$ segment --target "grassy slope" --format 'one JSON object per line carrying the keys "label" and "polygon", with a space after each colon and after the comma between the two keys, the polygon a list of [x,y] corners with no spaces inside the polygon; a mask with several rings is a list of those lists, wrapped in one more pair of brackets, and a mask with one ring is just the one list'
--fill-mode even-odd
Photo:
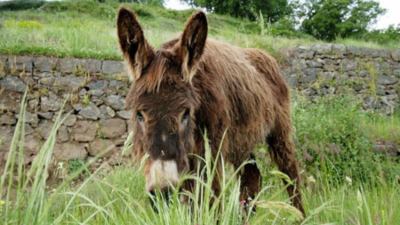
{"label": "grassy slope", "polygon": [[[112,3],[99,4],[89,1],[76,1],[74,2],[55,2],[47,3],[39,8],[14,11],[3,10],[0,14],[0,53],[15,54],[29,54],[99,58],[114,59],[121,59],[117,44],[115,28],[115,14],[120,4]],[[299,45],[306,45],[320,42],[312,39],[291,39],[283,37],[275,37],[267,35],[260,35],[260,29],[258,24],[225,16],[209,14],[210,33],[212,37],[226,41],[239,46],[262,48],[274,54],[281,48]],[[183,29],[184,23],[192,11],[179,11],[168,10],[153,6],[146,6],[135,4],[129,4],[137,12],[146,32],[146,36],[153,45],[157,46],[169,39],[176,36]],[[363,46],[378,48],[383,47],[395,47],[393,46],[381,46],[371,43],[349,40],[340,40],[340,42]]]}

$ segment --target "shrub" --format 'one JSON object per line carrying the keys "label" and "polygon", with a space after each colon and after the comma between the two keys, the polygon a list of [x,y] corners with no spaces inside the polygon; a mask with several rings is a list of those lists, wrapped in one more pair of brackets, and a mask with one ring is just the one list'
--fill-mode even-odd
{"label": "shrub", "polygon": [[378,16],[382,14],[385,10],[380,7],[379,3],[374,0],[316,0],[314,1],[310,1],[300,5],[295,11],[299,18],[303,18],[301,29],[305,32],[319,39],[331,41],[339,37],[345,38],[354,35],[362,33],[366,31],[368,26],[372,24]]}
{"label": "shrub", "polygon": [[274,36],[280,36],[292,38],[312,38],[312,36],[306,34],[301,32],[300,31],[295,29],[295,24],[293,20],[292,21],[289,17],[285,17],[270,25],[272,26],[270,27],[271,31],[270,33]]}
{"label": "shrub", "polygon": [[0,11],[6,10],[13,11],[31,9],[35,9],[40,7],[44,5],[45,3],[45,1],[6,1],[4,2],[0,2]]}
{"label": "shrub", "polygon": [[362,128],[363,113],[360,110],[360,104],[356,101],[349,97],[333,97],[320,99],[315,102],[308,102],[304,100],[297,99],[293,112],[296,131],[296,135],[297,147],[304,160],[304,164],[308,171],[314,174],[325,176],[330,183],[340,183],[344,181],[347,175],[356,181],[367,183],[374,180],[375,177],[379,172],[375,165],[379,158],[371,152],[371,143],[366,133]]}
{"label": "shrub", "polygon": [[375,42],[380,44],[384,44],[393,43],[393,45],[397,45],[397,47],[400,40],[400,23],[396,26],[392,25],[385,29],[378,30],[374,30],[370,31],[358,36],[358,38],[361,38],[367,41]]}

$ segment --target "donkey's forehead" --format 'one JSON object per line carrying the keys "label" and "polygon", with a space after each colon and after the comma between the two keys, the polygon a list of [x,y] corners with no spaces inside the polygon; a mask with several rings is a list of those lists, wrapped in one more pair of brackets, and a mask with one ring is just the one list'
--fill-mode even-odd
{"label": "donkey's forehead", "polygon": [[176,104],[181,103],[179,102],[185,103],[190,101],[190,97],[185,91],[181,90],[179,90],[167,87],[163,88],[163,84],[161,84],[161,86],[159,90],[155,92],[146,92],[142,94],[137,97],[137,102],[138,104],[151,105],[160,105],[171,104],[175,103]]}
{"label": "donkey's forehead", "polygon": [[169,49],[173,43],[167,44],[157,51],[153,58],[144,70],[142,75],[134,83],[131,87],[131,89],[127,99],[128,107],[139,109],[154,109],[158,108],[167,109],[166,105],[172,108],[177,108],[190,107],[196,104],[196,94],[193,90],[193,86],[186,81],[184,81],[181,73],[179,64],[176,63],[174,59],[174,54]]}
{"label": "donkey's forehead", "polygon": [[147,92],[154,92],[159,90],[162,83],[174,81],[175,83],[179,83],[179,79],[180,75],[180,68],[178,64],[174,60],[172,54],[168,53],[162,50],[158,50],[150,62],[145,67],[142,72],[141,76],[136,81],[135,87],[140,91],[144,90]]}
{"label": "donkey's forehead", "polygon": [[180,39],[177,38],[173,39],[164,43],[161,45],[161,49],[165,49],[167,50],[175,48],[175,46],[178,42],[179,40]]}
{"label": "donkey's forehead", "polygon": [[173,40],[166,42],[161,45],[160,49],[156,50],[152,59],[150,63],[149,62],[149,67],[158,67],[163,66],[169,68],[178,69],[180,66],[180,61],[177,57],[177,53],[176,44],[178,41],[178,39],[173,39]]}
{"label": "donkey's forehead", "polygon": [[192,107],[194,105],[195,101],[190,90],[183,88],[178,88],[172,83],[162,82],[158,90],[151,92],[147,92],[137,93],[136,99],[134,103],[134,107],[138,110],[156,111],[165,112],[163,113],[178,111],[183,109]]}

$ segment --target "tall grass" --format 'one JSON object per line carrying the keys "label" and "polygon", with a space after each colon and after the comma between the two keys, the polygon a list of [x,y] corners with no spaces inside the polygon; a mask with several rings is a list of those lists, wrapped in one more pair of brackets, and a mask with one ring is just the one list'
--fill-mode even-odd
{"label": "tall grass", "polygon": [[[289,199],[280,180],[288,178],[259,157],[258,162],[263,171],[263,190],[250,205],[257,208],[257,213],[245,212],[239,202],[240,182],[236,179],[240,169],[236,170],[224,163],[221,157],[212,158],[210,147],[206,138],[206,156],[198,159],[206,166],[199,167],[195,173],[183,176],[182,181],[189,179],[196,181],[192,192],[175,190],[168,201],[158,194],[153,199],[157,210],[153,210],[148,195],[144,192],[143,161],[132,167],[127,165],[116,168],[108,173],[104,173],[102,166],[82,179],[76,180],[85,167],[69,175],[64,181],[50,188],[47,184],[48,170],[56,139],[56,132],[62,121],[60,114],[47,140],[43,145],[31,168],[24,168],[23,163],[23,146],[25,101],[22,101],[20,113],[4,172],[1,177],[0,190],[2,195],[0,202],[0,219],[3,224],[152,224],[227,224],[396,224],[400,219],[399,207],[400,191],[396,180],[381,179],[379,185],[371,185],[366,182],[356,182],[353,177],[345,178],[342,183],[331,185],[331,176],[324,171],[309,170],[302,175],[306,178],[302,190],[307,216],[302,221],[298,211],[289,204]],[[296,126],[300,136],[307,132],[301,129],[315,130],[307,126],[299,125],[299,120],[314,121],[312,125],[321,128],[326,125],[328,129],[334,129],[327,120],[334,115],[327,115],[319,121],[310,118],[336,108],[327,102],[314,106],[300,104],[295,106]],[[223,165],[220,176],[222,193],[217,197],[212,190],[212,179],[216,174],[217,165]],[[131,135],[127,140],[122,150],[125,154],[132,146]],[[184,195],[192,204],[182,204],[180,200]],[[329,141],[338,134],[331,130],[332,134],[322,141]],[[324,130],[316,130],[322,135],[327,135]],[[339,123],[336,129],[343,131]],[[369,179],[380,179],[379,177],[370,177]],[[301,106],[304,111],[299,112]],[[328,108],[323,110],[317,107]]]}
{"label": "tall grass", "polygon": [[[22,101],[21,106],[20,120],[17,124],[6,167],[1,179],[0,190],[4,197],[0,213],[0,219],[6,224],[120,224],[241,224],[250,217],[245,214],[238,200],[240,184],[236,180],[236,176],[239,171],[227,171],[223,166],[221,184],[222,194],[215,197],[212,187],[213,179],[216,175],[216,164],[211,155],[210,145],[206,144],[206,154],[204,159],[198,158],[205,166],[198,169],[196,174],[184,176],[184,179],[190,179],[195,181],[194,192],[181,192],[174,190],[171,198],[166,202],[162,195],[153,196],[157,211],[151,208],[146,195],[142,190],[144,183],[142,175],[143,169],[143,163],[135,168],[118,168],[109,175],[105,176],[100,175],[101,167],[76,186],[70,181],[78,176],[73,175],[51,190],[47,188],[46,181],[56,138],[57,130],[62,122],[60,113],[48,138],[41,148],[30,169],[23,168],[23,147],[25,101]],[[294,219],[300,213],[285,202],[276,203],[263,201],[262,206],[284,211],[288,210],[288,215],[295,213]],[[181,196],[186,196],[192,204],[182,204],[180,200]],[[131,146],[131,141],[126,141],[124,151]],[[16,176],[17,180],[13,180]]]}
{"label": "tall grass", "polygon": [[339,184],[345,182],[346,177],[350,177],[354,182],[358,182],[364,184],[375,184],[380,182],[379,176],[390,180],[396,179],[399,169],[389,169],[393,163],[383,155],[380,155],[373,152],[373,148],[374,142],[380,139],[385,140],[389,137],[397,137],[396,133],[391,135],[387,133],[396,130],[390,121],[397,122],[396,117],[389,118],[380,116],[376,114],[369,114],[361,111],[361,104],[354,98],[347,96],[331,96],[315,100],[317,102],[311,102],[304,100],[299,97],[294,106],[293,114],[296,131],[296,139],[299,152],[301,154],[308,172],[325,177],[333,184]]}

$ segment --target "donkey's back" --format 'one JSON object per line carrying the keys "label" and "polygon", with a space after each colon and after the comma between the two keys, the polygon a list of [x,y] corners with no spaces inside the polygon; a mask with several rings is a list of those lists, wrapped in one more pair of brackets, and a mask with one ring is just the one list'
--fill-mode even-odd
{"label": "donkey's back", "polygon": [[[285,173],[293,180],[295,185],[288,185],[288,192],[293,198],[294,205],[303,212],[300,193],[297,188],[300,178],[295,153],[294,145],[292,141],[292,129],[290,115],[290,98],[288,85],[280,72],[279,67],[275,59],[263,51],[256,49],[241,48],[217,41],[208,38],[202,60],[199,66],[198,75],[194,77],[199,79],[199,84],[204,92],[204,96],[208,96],[210,89],[217,92],[217,104],[211,106],[205,100],[203,107],[207,108],[209,113],[204,115],[212,117],[215,113],[214,109],[221,114],[219,121],[212,121],[218,126],[211,126],[212,132],[217,138],[213,141],[222,140],[222,153],[237,169],[245,161],[255,159],[253,152],[258,144],[264,143],[269,146],[272,159],[276,162],[280,170]],[[242,184],[241,191],[241,200],[246,201],[253,198],[259,191],[261,187],[261,174],[256,164],[248,164],[242,169],[241,180]],[[223,140],[219,139],[224,129],[228,130]]]}
{"label": "donkey's back", "polygon": [[224,115],[222,120],[223,126],[218,127],[222,129],[229,127],[227,141],[228,139],[226,154],[230,156],[231,160],[234,164],[240,164],[243,160],[247,160],[250,153],[258,143],[264,143],[268,135],[274,130],[278,117],[284,117],[290,122],[286,115],[289,111],[289,94],[288,87],[284,79],[281,75],[276,60],[263,51],[256,49],[241,48],[208,38],[206,45],[197,73],[193,78],[205,93],[201,96],[208,96],[208,93],[214,91],[219,105],[210,107],[211,102],[204,101],[204,107],[207,108],[209,114],[214,114],[216,110]]}

